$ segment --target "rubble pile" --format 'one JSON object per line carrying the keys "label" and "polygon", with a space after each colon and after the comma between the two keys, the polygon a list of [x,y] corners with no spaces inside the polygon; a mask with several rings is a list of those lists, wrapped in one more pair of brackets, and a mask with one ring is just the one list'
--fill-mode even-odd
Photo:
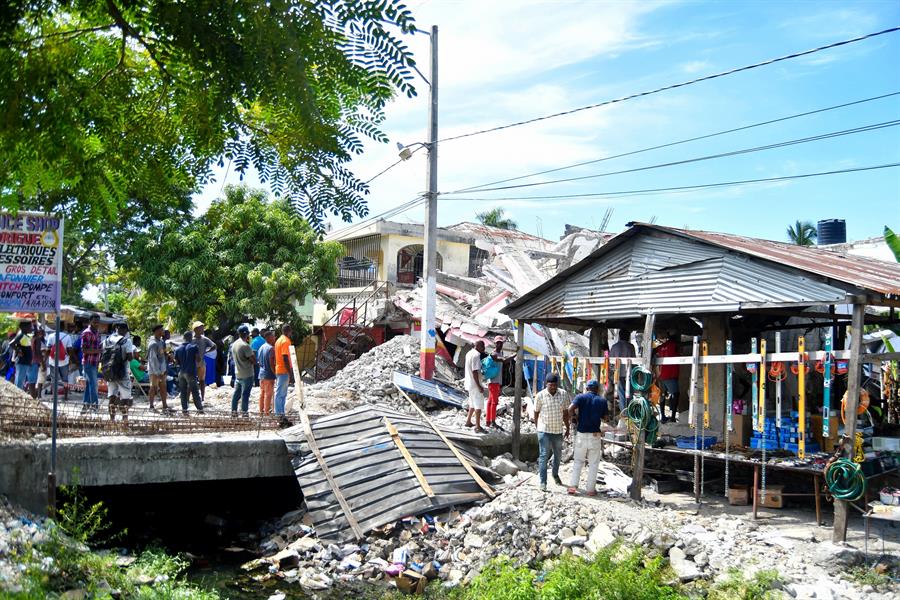
{"label": "rubble pile", "polygon": [[[418,518],[408,518],[373,533],[361,542],[338,545],[318,540],[310,528],[301,523],[302,514],[295,513],[283,531],[263,542],[269,556],[243,565],[257,580],[279,579],[311,589],[325,589],[335,585],[403,579],[403,572],[440,580],[449,587],[469,583],[490,559],[505,554],[516,562],[535,567],[568,551],[577,556],[588,556],[618,540],[643,547],[649,554],[666,557],[680,582],[726,579],[731,568],[739,567],[747,578],[764,569],[778,568],[786,597],[850,599],[900,598],[897,592],[849,581],[843,567],[862,562],[862,552],[830,544],[830,531],[810,527],[758,524],[745,515],[702,514],[672,506],[661,506],[659,501],[637,505],[627,501],[619,491],[608,491],[596,498],[567,496],[564,488],[552,485],[549,494],[538,491],[534,475],[522,473],[506,479],[514,484],[492,501],[463,511],[450,510]],[[286,530],[303,536],[288,543]]]}
{"label": "rubble pile", "polygon": [[[34,516],[23,510],[17,509],[10,505],[4,496],[0,496],[0,592],[5,591],[13,593],[21,590],[16,582],[22,570],[26,566],[17,557],[33,546],[47,541],[48,535],[44,526],[38,522]],[[52,559],[46,557],[41,563],[41,567],[49,571],[52,566]]]}

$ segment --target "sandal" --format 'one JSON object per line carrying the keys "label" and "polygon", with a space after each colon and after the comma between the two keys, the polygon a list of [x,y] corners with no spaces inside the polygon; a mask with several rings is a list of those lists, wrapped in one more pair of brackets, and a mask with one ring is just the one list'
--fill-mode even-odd
{"label": "sandal", "polygon": [[477,433],[486,433],[486,430],[483,428],[479,426],[478,426],[473,430]]}

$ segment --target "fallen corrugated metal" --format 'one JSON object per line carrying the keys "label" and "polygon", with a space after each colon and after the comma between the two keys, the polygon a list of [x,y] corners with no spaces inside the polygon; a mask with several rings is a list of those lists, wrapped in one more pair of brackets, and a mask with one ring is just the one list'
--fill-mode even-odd
{"label": "fallen corrugated metal", "polygon": [[393,372],[393,383],[405,391],[412,392],[438,401],[456,408],[463,408],[466,401],[466,395],[454,388],[432,381],[422,379],[413,375],[397,372]]}
{"label": "fallen corrugated metal", "polygon": [[[353,514],[364,532],[386,525],[406,516],[422,514],[454,505],[471,503],[487,498],[480,487],[431,427],[417,417],[399,414],[389,407],[365,406],[321,418],[312,425],[312,430],[322,455]],[[353,540],[353,532],[316,459],[309,456],[298,465],[296,474],[318,537],[325,540],[341,543]],[[394,442],[385,425],[385,417],[396,427],[402,441],[434,493],[434,497],[429,497]],[[479,450],[456,442],[457,449],[480,471],[494,475],[482,466]]]}

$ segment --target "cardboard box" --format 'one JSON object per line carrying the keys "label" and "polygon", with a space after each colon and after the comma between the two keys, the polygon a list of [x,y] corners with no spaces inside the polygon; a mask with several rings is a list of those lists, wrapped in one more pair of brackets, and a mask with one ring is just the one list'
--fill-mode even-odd
{"label": "cardboard box", "polygon": [[812,434],[814,438],[819,444],[820,448],[825,452],[833,452],[838,441],[839,413],[835,413],[829,421],[830,427],[830,435],[827,437],[823,436],[823,418],[818,415],[814,415],[810,416],[810,425],[812,429]]}
{"label": "cardboard box", "polygon": [[730,443],[734,445],[739,445],[744,447],[748,447],[752,433],[751,414],[734,414],[732,419],[734,430],[730,435]]}
{"label": "cardboard box", "polygon": [[728,500],[730,505],[740,506],[744,506],[748,505],[750,501],[749,486],[747,485],[736,485],[728,488]]}
{"label": "cardboard box", "polygon": [[761,488],[757,491],[761,506],[769,508],[783,508],[783,498],[782,494],[784,487],[783,485],[768,485],[766,488],[766,494],[763,500]]}

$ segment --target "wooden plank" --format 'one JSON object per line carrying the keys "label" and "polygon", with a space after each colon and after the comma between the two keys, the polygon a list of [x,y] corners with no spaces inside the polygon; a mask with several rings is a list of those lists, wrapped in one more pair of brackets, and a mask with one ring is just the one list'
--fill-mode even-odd
{"label": "wooden plank", "polygon": [[295,380],[295,391],[299,403],[298,410],[308,446],[316,458],[328,482],[332,492],[337,500],[357,540],[362,539],[364,534],[352,512],[352,511],[334,477],[318,446],[306,411],[304,387],[300,375],[295,347],[291,345],[289,349],[293,373]]}
{"label": "wooden plank", "polygon": [[642,351],[641,362],[644,369],[650,372],[652,365],[652,350],[653,330],[654,328],[656,315],[654,313],[650,313],[646,316],[642,342]]}
{"label": "wooden plank", "polygon": [[[517,335],[516,340],[517,346],[515,368],[515,390],[513,414],[512,454],[515,459],[519,461],[520,455],[521,418],[522,410],[523,384],[524,352],[524,333],[525,321],[519,320],[517,326]],[[534,375],[536,380],[537,365],[535,362],[535,371]],[[538,390],[534,390],[535,395]]]}
{"label": "wooden plank", "polygon": [[[861,302],[853,304],[850,358],[848,368],[848,379],[847,402],[844,408],[846,414],[845,435],[842,451],[842,456],[851,457],[855,441],[858,403],[860,388],[860,382],[861,366],[860,359],[865,311],[865,302]],[[849,507],[847,502],[835,499],[835,513],[833,533],[833,541],[842,543],[846,541]]]}
{"label": "wooden plank", "polygon": [[[641,501],[644,466],[645,428],[642,427],[637,430],[637,439],[634,447],[632,479],[632,483],[630,491],[630,497],[634,500]],[[642,343],[641,366],[648,371],[651,369],[653,328],[655,323],[655,314],[651,313],[646,316]],[[630,376],[627,378],[630,383]]]}
{"label": "wooden plank", "polygon": [[423,420],[427,422],[453,453],[469,474],[490,498],[494,498],[496,494],[492,488],[481,478],[468,461],[459,451],[456,447],[419,407],[401,388],[395,386],[396,388],[412,406],[416,410]]}
{"label": "wooden plank", "polygon": [[397,429],[387,417],[383,417],[384,424],[392,439],[419,482],[421,487],[428,497],[433,498],[435,495],[431,487],[412,456],[409,452],[402,440]]}

